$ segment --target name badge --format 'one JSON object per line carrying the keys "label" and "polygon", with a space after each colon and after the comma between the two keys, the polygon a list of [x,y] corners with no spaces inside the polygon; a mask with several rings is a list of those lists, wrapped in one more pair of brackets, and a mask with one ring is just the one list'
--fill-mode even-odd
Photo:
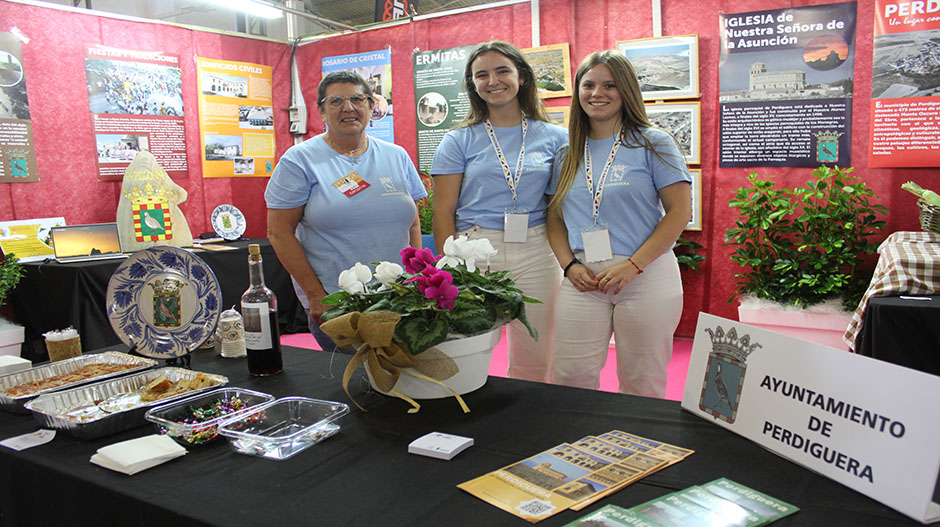
{"label": "name badge", "polygon": [[586,261],[591,262],[598,262],[612,259],[612,252],[608,230],[606,225],[599,224],[595,226],[585,227],[581,229],[582,239],[584,245],[585,257]]}
{"label": "name badge", "polygon": [[347,196],[351,197],[369,187],[369,183],[360,178],[357,173],[354,171],[333,182],[334,187]]}
{"label": "name badge", "polygon": [[504,236],[503,241],[507,243],[525,243],[527,240],[528,224],[528,212],[524,209],[506,209],[504,216]]}

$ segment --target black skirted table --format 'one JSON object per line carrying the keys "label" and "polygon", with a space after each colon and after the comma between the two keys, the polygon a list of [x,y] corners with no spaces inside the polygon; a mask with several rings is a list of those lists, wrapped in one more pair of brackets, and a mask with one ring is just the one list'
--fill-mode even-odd
{"label": "black skirted table", "polygon": [[861,330],[856,340],[857,347],[856,351],[860,354],[936,375],[940,375],[940,295],[905,297],[895,296],[873,297],[869,299]]}
{"label": "black skirted table", "polygon": [[[45,360],[47,356],[41,335],[45,332],[72,326],[80,332],[83,349],[90,350],[114,345],[121,342],[112,329],[106,313],[106,292],[110,276],[124,260],[113,259],[78,263],[34,262],[24,264],[26,275],[10,297],[17,323],[25,326],[26,333],[22,356],[33,361]],[[249,243],[259,243],[264,261],[265,282],[275,293],[278,299],[279,320],[282,333],[308,332],[306,315],[293,290],[289,274],[281,265],[267,239],[252,239],[223,244],[237,248],[230,250],[192,250],[213,270],[220,284],[223,310],[238,304],[249,283],[247,257]]]}
{"label": "black skirted table", "polygon": [[[850,489],[773,454],[754,443],[684,411],[676,402],[491,377],[483,388],[464,397],[472,412],[463,414],[453,399],[424,401],[418,414],[406,414],[408,405],[399,400],[365,392],[366,380],[357,374],[350,387],[368,413],[355,408],[338,422],[343,427],[336,435],[282,462],[234,453],[224,439],[205,446],[189,448],[186,456],[129,477],[91,464],[88,460],[102,446],[155,432],[150,424],[93,441],[76,440],[60,432],[51,443],[19,452],[0,447],[0,523],[6,526],[62,525],[191,526],[257,526],[290,525],[407,527],[419,526],[523,526],[529,523],[459,490],[455,485],[562,443],[616,428],[697,451],[686,459],[578,512],[566,511],[538,523],[547,527],[561,526],[608,504],[629,507],[683,488],[726,477],[796,505],[803,510],[773,524],[780,527],[845,525],[887,527],[920,524]],[[250,378],[244,361],[218,358],[208,350],[194,353],[193,369],[227,375],[230,384],[282,396],[295,395],[348,402],[339,383],[349,356],[284,348],[285,373],[270,378]],[[409,442],[433,430],[472,437],[476,444],[449,462],[406,453]],[[0,412],[0,439],[35,431],[39,427],[32,417]]]}

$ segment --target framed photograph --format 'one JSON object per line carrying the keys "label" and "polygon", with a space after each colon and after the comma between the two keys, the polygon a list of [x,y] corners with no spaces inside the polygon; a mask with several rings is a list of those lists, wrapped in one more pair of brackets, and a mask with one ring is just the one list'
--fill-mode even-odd
{"label": "framed photograph", "polygon": [[698,35],[684,35],[630,40],[617,42],[617,49],[627,57],[635,68],[644,100],[689,99],[699,98],[698,43]]}
{"label": "framed photograph", "polygon": [[563,43],[525,49],[521,50],[534,70],[539,98],[545,98],[572,96],[572,84],[569,51],[569,43]]}
{"label": "framed photograph", "polygon": [[689,171],[692,178],[691,188],[692,198],[692,216],[690,221],[685,230],[692,231],[702,231],[702,169],[690,169]]}
{"label": "framed photograph", "polygon": [[700,102],[690,102],[688,103],[671,103],[649,104],[645,105],[648,117],[652,124],[669,132],[676,138],[686,159],[687,164],[694,165],[701,163],[701,133]]}
{"label": "framed photograph", "polygon": [[570,107],[566,106],[562,107],[543,107],[551,123],[561,126],[566,129],[568,128]]}

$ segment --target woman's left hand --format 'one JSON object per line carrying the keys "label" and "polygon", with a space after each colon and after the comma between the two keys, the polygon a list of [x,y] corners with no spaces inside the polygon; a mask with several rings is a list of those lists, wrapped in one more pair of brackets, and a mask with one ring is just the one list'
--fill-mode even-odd
{"label": "woman's left hand", "polygon": [[639,274],[636,268],[628,261],[603,270],[594,277],[598,280],[598,289],[606,294],[613,289],[614,294],[619,294],[625,286]]}

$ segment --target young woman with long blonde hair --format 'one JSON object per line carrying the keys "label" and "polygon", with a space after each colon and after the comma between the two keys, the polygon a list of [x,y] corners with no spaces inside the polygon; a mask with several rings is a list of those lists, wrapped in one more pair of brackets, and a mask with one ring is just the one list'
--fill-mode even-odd
{"label": "young woman with long blonde hair", "polygon": [[556,300],[554,350],[551,379],[555,383],[594,389],[599,387],[599,373],[607,358],[611,334],[615,335],[619,391],[663,398],[666,384],[666,368],[671,356],[673,335],[682,311],[682,284],[672,248],[691,216],[691,180],[682,153],[673,136],[648,122],[635,70],[623,54],[610,50],[592,53],[580,64],[575,77],[576,92],[570,107],[569,146],[553,176],[553,191],[547,220],[549,241],[566,275]]}

